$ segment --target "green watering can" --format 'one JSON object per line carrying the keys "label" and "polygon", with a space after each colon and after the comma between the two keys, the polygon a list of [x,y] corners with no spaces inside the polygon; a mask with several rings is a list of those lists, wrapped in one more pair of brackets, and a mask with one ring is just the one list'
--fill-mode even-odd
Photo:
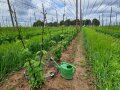
{"label": "green watering can", "polygon": [[61,76],[66,79],[69,80],[73,79],[73,78],[75,71],[75,67],[71,64],[64,62],[63,62],[59,65],[52,57],[51,61],[52,59],[55,65],[59,71]]}

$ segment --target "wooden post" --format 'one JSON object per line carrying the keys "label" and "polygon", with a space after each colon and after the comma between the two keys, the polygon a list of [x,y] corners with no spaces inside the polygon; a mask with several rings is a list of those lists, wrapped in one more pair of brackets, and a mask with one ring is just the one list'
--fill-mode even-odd
{"label": "wooden post", "polygon": [[30,28],[32,24],[31,19],[31,15],[30,17]]}
{"label": "wooden post", "polygon": [[35,21],[36,23],[36,15],[34,11],[34,15]]}
{"label": "wooden post", "polygon": [[53,23],[53,16],[52,19],[52,28],[54,26]]}
{"label": "wooden post", "polygon": [[110,22],[109,26],[111,26],[112,22],[111,20],[112,14],[112,8],[111,6],[110,18]]}
{"label": "wooden post", "polygon": [[103,11],[102,14],[102,26],[104,26],[103,14]]}
{"label": "wooden post", "polygon": [[2,21],[3,25],[2,23],[3,27],[5,27],[4,19],[2,15]]}
{"label": "wooden post", "polygon": [[26,48],[22,37],[21,34],[18,24],[17,17],[15,9],[14,10],[14,17],[16,25],[16,29],[18,30],[18,33],[21,39],[22,45],[23,45],[24,49]]}
{"label": "wooden post", "polygon": [[117,20],[117,12],[116,15],[116,27],[118,25]]}
{"label": "wooden post", "polygon": [[78,33],[78,0],[76,0],[76,30]]}
{"label": "wooden post", "polygon": [[58,14],[56,9],[56,15],[57,27],[58,25]]}
{"label": "wooden post", "polygon": [[[64,5],[64,10],[63,19],[63,23],[65,20],[65,4]],[[65,3],[65,1],[63,2]]]}
{"label": "wooden post", "polygon": [[12,13],[13,15],[13,12],[11,8],[10,1],[8,0],[7,1],[9,9],[10,17],[11,15],[11,20],[14,31],[15,31],[15,26],[13,17]]}
{"label": "wooden post", "polygon": [[44,26],[45,27],[46,16],[47,14],[45,10],[44,11],[44,6],[42,2],[43,13],[42,11],[43,15],[44,19],[43,18]]}
{"label": "wooden post", "polygon": [[107,17],[106,19],[106,27],[107,25]]}
{"label": "wooden post", "polygon": [[80,30],[82,30],[82,7],[81,9],[82,5],[81,7],[82,1],[80,0]]}
{"label": "wooden post", "polygon": [[101,27],[101,18],[99,14],[99,19],[100,25]]}
{"label": "wooden post", "polygon": [[6,16],[6,25],[8,28],[8,21]]}

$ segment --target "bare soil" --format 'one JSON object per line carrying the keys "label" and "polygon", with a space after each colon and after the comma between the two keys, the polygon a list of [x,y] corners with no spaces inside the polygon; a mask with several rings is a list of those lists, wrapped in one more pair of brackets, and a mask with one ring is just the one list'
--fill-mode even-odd
{"label": "bare soil", "polygon": [[[82,34],[79,33],[75,39],[74,38],[68,47],[67,50],[62,53],[62,57],[61,57],[60,61],[64,61],[74,64],[76,68],[76,71],[74,76],[72,80],[65,80],[65,79],[61,77],[59,73],[52,79],[46,82],[45,83],[41,89],[37,89],[40,90],[96,90],[94,82],[94,80],[90,71],[90,67],[87,62],[86,55],[86,53],[83,46],[83,39]],[[28,84],[27,80],[25,80],[24,75],[25,74],[23,74],[25,70],[20,70],[22,71],[19,71],[9,76],[4,84],[5,85],[0,84],[0,90],[30,90],[30,88]],[[52,72],[53,71],[56,69],[52,68]],[[51,69],[47,71],[48,73]]]}
{"label": "bare soil", "polygon": [[59,73],[56,77],[49,81],[45,83],[45,84],[42,89],[43,90],[96,90],[94,82],[94,80],[90,71],[90,67],[87,62],[86,55],[86,53],[83,46],[83,38],[82,34],[79,33],[77,37],[74,37],[76,38],[72,40],[72,41],[65,52],[62,53],[62,56],[60,60],[63,61],[64,61],[74,64],[76,68],[76,70],[73,80],[66,80],[60,76],[60,75]]}
{"label": "bare soil", "polygon": [[27,81],[24,77],[24,71],[26,70],[22,69],[24,70],[21,70],[10,75],[6,80],[2,87],[1,88],[3,89],[0,89],[1,90],[30,90],[30,88]]}

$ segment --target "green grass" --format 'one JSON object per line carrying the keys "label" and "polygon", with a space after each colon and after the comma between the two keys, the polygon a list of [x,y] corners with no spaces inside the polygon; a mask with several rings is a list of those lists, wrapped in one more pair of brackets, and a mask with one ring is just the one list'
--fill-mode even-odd
{"label": "green grass", "polygon": [[110,27],[98,27],[97,26],[96,31],[99,32],[110,35],[116,38],[120,38],[120,26],[112,26]]}
{"label": "green grass", "polygon": [[96,84],[98,88],[98,90],[120,90],[120,40],[112,37],[113,36],[103,34],[103,33],[96,32],[95,29],[96,28],[84,28],[82,32],[83,32],[84,35],[85,47],[87,51],[88,55],[89,61],[92,67],[92,71],[94,75],[96,78]]}

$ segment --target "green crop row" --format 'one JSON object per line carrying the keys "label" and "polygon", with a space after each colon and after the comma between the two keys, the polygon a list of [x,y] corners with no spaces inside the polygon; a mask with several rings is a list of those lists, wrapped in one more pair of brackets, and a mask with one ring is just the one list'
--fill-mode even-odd
{"label": "green crop row", "polygon": [[[18,31],[17,30],[15,31],[11,30],[13,29],[9,27],[5,28],[0,28],[1,29],[3,30],[0,30],[0,45],[3,44],[15,42],[18,40],[20,40],[20,36],[18,35]],[[41,35],[42,31],[41,33],[42,29],[42,28],[39,27],[25,28],[22,27],[21,29],[20,27],[21,35],[23,38],[24,39],[29,39],[34,36]],[[44,34],[47,34],[48,32],[48,30],[56,31],[58,30],[59,32],[60,28],[59,28],[56,30],[56,28],[52,27],[54,28],[48,29],[50,28],[46,28]]]}
{"label": "green crop row", "polygon": [[[1,45],[0,48],[0,80],[3,80],[7,75],[13,71],[19,70],[19,69],[23,67],[24,63],[25,63],[27,58],[34,58],[36,52],[41,50],[41,35],[36,36],[29,38],[31,39],[25,40],[24,39],[25,45],[29,50],[32,54],[31,57],[28,57],[28,56],[25,49],[24,50],[22,44],[20,40],[17,40],[17,42],[6,44]],[[57,58],[60,58],[62,50],[61,51],[59,47],[57,46],[59,46],[59,42],[61,41],[64,47],[65,48],[69,43],[72,39],[75,34],[74,32],[74,28],[71,27],[71,28],[67,30],[67,28],[63,28],[63,31],[58,29],[59,28],[52,28],[54,29],[49,32],[45,32],[48,33],[43,35],[44,39],[44,44],[43,42],[44,50],[49,51],[53,46],[49,43],[51,40],[55,41],[57,45],[56,46],[55,44],[56,48],[54,47],[52,50]],[[62,41],[60,35],[62,34],[64,37],[64,38]]]}
{"label": "green crop row", "polygon": [[111,27],[100,27],[96,28],[96,31],[99,32],[110,35],[117,38],[120,38],[120,26],[113,26]]}
{"label": "green crop row", "polygon": [[95,28],[84,28],[84,30],[82,31],[84,35],[85,47],[88,54],[89,61],[92,67],[92,71],[96,79],[96,84],[98,88],[98,90],[120,90],[120,40],[118,39],[116,39],[108,35],[102,34],[104,33],[99,33],[95,31]]}

